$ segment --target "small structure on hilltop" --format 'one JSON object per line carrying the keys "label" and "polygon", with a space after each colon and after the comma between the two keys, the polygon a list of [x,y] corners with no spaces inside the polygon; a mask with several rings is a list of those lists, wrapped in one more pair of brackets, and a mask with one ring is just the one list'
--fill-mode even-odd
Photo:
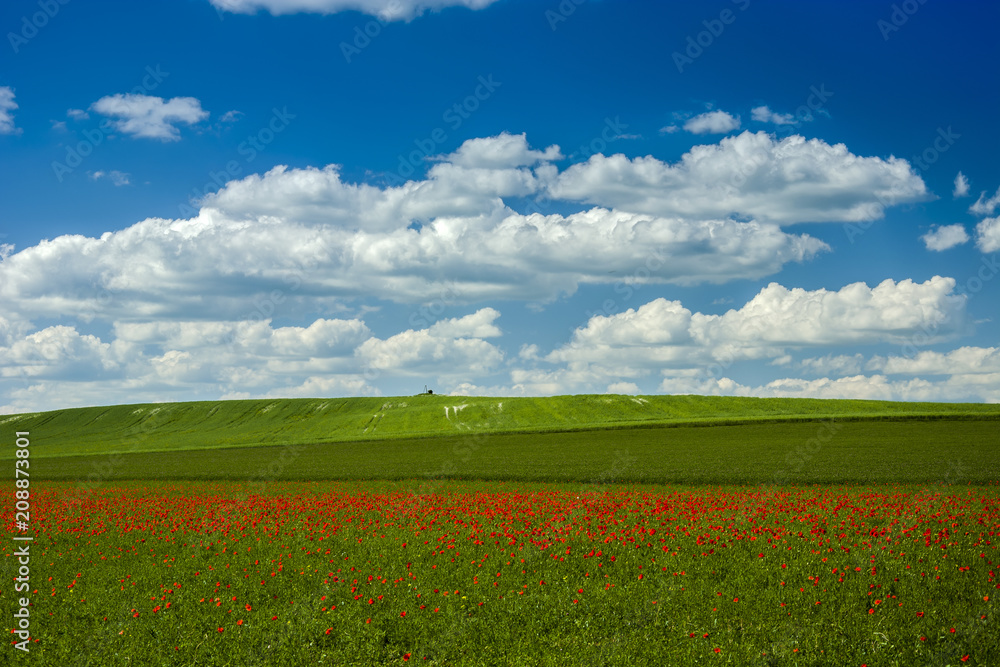
{"label": "small structure on hilltop", "polygon": [[425,385],[423,394],[433,395],[433,390],[428,388],[427,385]]}

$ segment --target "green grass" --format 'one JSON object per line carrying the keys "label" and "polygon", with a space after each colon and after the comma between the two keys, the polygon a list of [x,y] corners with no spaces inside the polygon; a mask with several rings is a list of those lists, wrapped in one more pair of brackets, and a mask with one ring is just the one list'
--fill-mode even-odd
{"label": "green grass", "polygon": [[849,421],[756,423],[736,426],[640,428],[554,433],[492,434],[474,433],[448,437],[160,452],[143,452],[102,456],[37,457],[47,436],[44,428],[32,431],[32,479],[111,481],[131,479],[238,480],[418,480],[417,484],[446,479],[588,482],[595,484],[618,482],[712,484],[859,483],[989,483],[1000,479],[1000,422],[989,420],[935,420],[931,421]]}
{"label": "green grass", "polygon": [[[102,454],[190,450],[296,444],[362,442],[482,433],[532,433],[692,424],[703,425],[826,419],[853,420],[924,418],[1000,419],[1000,404],[912,403],[877,401],[690,396],[566,396],[535,398],[494,398],[421,395],[389,398],[289,399],[150,404],[83,408],[0,417],[0,427],[12,431],[32,431],[34,438],[33,458]],[[0,459],[12,457],[11,448],[2,448]]]}

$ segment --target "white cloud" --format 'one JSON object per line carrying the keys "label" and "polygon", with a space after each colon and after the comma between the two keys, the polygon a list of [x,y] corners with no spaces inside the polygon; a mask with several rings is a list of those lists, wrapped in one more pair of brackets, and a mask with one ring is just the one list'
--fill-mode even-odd
{"label": "white cloud", "polygon": [[500,336],[500,331],[493,323],[501,314],[493,308],[484,308],[469,316],[441,321],[424,330],[408,330],[385,339],[371,338],[357,348],[357,355],[367,367],[381,372],[410,376],[433,376],[438,378],[463,377],[467,380],[492,373],[503,361],[503,352],[482,338]]}
{"label": "white cloud", "polygon": [[94,172],[90,173],[90,177],[94,180],[98,180],[102,178],[108,178],[116,186],[130,185],[130,174],[116,170],[112,170],[107,172],[99,170]]}
{"label": "white cloud", "polygon": [[672,134],[676,133],[681,129],[676,125],[671,124],[660,128],[659,133],[664,134]]}
{"label": "white cloud", "polygon": [[436,11],[447,7],[458,6],[478,10],[489,6],[497,0],[209,0],[217,9],[235,13],[252,14],[264,9],[274,15],[284,15],[298,13],[311,13],[330,14],[347,11],[358,11],[369,15],[376,16],[385,21],[411,20],[428,10]]}
{"label": "white cloud", "polygon": [[818,139],[807,140],[797,135],[778,140],[764,132],[745,132],[713,144],[694,147],[672,166],[650,156],[630,159],[620,154],[611,156],[593,155],[587,162],[575,164],[558,175],[548,190],[553,197],[657,215],[696,218],[728,217],[737,214],[779,224],[832,221],[853,222],[881,219],[884,213],[883,201],[899,204],[922,201],[929,196],[925,185],[906,160],[895,158],[861,157],[850,153],[843,144],[830,145]]}
{"label": "white cloud", "polygon": [[[268,320],[232,322],[227,321],[114,323],[109,343],[66,326],[55,326],[24,336],[18,327],[10,327],[10,336],[4,336],[4,322],[0,320],[0,377],[8,378],[7,404],[0,413],[93,404],[128,403],[140,401],[211,399],[241,395],[248,397],[323,395],[377,395],[367,378],[366,368],[355,352],[372,335],[363,321],[318,319],[305,327],[272,327]],[[469,321],[467,331],[476,332],[476,322]],[[14,378],[22,378],[22,386],[14,387]]]}
{"label": "white cloud", "polygon": [[993,347],[987,348],[966,346],[943,353],[925,349],[910,357],[875,357],[867,365],[868,370],[877,370],[887,374],[924,375],[972,375],[986,373],[991,374],[1000,373],[1000,348]]}
{"label": "white cloud", "polygon": [[181,123],[192,125],[208,118],[209,113],[201,108],[200,101],[192,97],[176,97],[168,100],[158,97],[130,93],[106,96],[91,105],[91,109],[105,116],[117,119],[113,123],[114,127],[125,134],[136,137],[159,139],[163,141],[177,141],[181,136],[176,124]]}
{"label": "white cloud", "polygon": [[75,120],[82,120],[89,119],[89,115],[86,111],[79,109],[67,109],[67,116]]}
{"label": "white cloud", "polygon": [[985,191],[981,193],[976,202],[970,206],[969,211],[975,214],[985,216],[992,215],[1000,204],[1000,188],[998,188],[995,194],[987,199]]}
{"label": "white cloud", "polygon": [[939,226],[934,228],[930,231],[920,237],[928,250],[937,251],[942,251],[965,243],[969,241],[969,237],[963,224],[951,224],[953,225]]}
{"label": "white cloud", "polygon": [[242,116],[246,115],[242,112],[237,110],[231,110],[224,113],[218,120],[222,123],[233,123],[239,120]]}
{"label": "white cloud", "polygon": [[967,178],[960,170],[955,178],[953,192],[953,198],[960,198],[969,195],[969,183]]}
{"label": "white cloud", "polygon": [[772,223],[658,216],[597,208],[564,215],[518,214],[505,205],[504,198],[544,194],[556,175],[554,166],[543,161],[534,168],[505,166],[557,154],[558,148],[530,152],[520,136],[500,135],[492,148],[487,140],[468,142],[455,153],[472,165],[491,159],[502,168],[464,167],[445,161],[433,165],[426,179],[386,188],[342,182],[337,167],[297,169],[277,168],[233,182],[206,199],[199,215],[187,220],[150,219],[98,238],[64,235],[14,254],[0,265],[0,296],[32,316],[71,315],[109,320],[245,317],[248,303],[279,290],[291,317],[317,308],[335,309],[360,296],[419,304],[430,295],[453,291],[452,301],[466,303],[498,298],[549,301],[589,283],[718,283],[773,274],[790,262],[802,262],[830,248],[807,234],[788,234]]}
{"label": "white cloud", "polygon": [[525,133],[514,135],[504,132],[495,137],[470,139],[466,141],[452,154],[436,158],[464,168],[471,169],[481,168],[490,169],[508,169],[533,165],[541,161],[550,161],[562,159],[562,155],[558,146],[554,145],[548,147],[545,151],[530,150]]}
{"label": "white cloud", "polygon": [[15,97],[14,90],[8,86],[0,86],[0,134],[19,134],[21,130],[16,127],[12,111],[18,108],[18,104],[14,101]]}
{"label": "white cloud", "polygon": [[919,332],[933,332],[938,337],[958,333],[965,325],[965,297],[954,293],[955,279],[936,276],[920,284],[908,279],[897,282],[888,279],[871,288],[863,283],[850,284],[837,291],[790,289],[773,282],[739,310],[731,310],[720,316],[704,316],[703,323],[695,323],[695,337],[706,342],[723,341],[728,344],[796,346],[863,344],[878,342],[904,342]]}
{"label": "white cloud", "polygon": [[868,376],[861,374],[833,379],[825,377],[811,380],[796,378],[780,378],[759,386],[745,386],[727,377],[718,378],[665,378],[659,387],[663,393],[749,396],[910,401],[949,401],[1000,402],[1000,373],[974,375],[955,375],[941,381],[930,381],[918,378],[894,382],[883,375]]}
{"label": "white cloud", "polygon": [[5,347],[0,347],[0,377],[19,377],[61,379],[65,380],[85,377],[89,379],[95,376],[107,376],[109,372],[119,369],[121,365],[120,347],[115,349],[91,335],[81,335],[72,327],[60,325],[46,328],[26,336]]}
{"label": "white cloud", "polygon": [[976,231],[977,236],[976,243],[981,252],[986,253],[991,253],[1000,250],[1000,216],[997,217],[984,219],[977,224]]}
{"label": "white cloud", "polygon": [[718,110],[703,113],[687,120],[683,125],[683,129],[694,134],[723,134],[731,132],[740,128],[740,117],[732,115],[726,112]]}
{"label": "white cloud", "polygon": [[[679,302],[659,298],[638,308],[607,316],[595,316],[574,332],[571,341],[546,356],[546,362],[566,364],[577,373],[590,372],[635,378],[653,369],[727,366],[735,361],[764,358],[780,359],[786,350],[849,344],[905,343],[918,334],[940,341],[965,329],[965,297],[954,294],[955,279],[935,277],[923,283],[887,280],[872,288],[862,283],[849,284],[837,291],[788,289],[773,282],[738,310],[731,310],[720,316],[689,311]],[[813,361],[814,370],[833,367],[833,360]]]}
{"label": "white cloud", "polygon": [[797,123],[795,116],[789,113],[777,113],[772,110],[768,106],[765,105],[756,107],[751,110],[752,119],[757,122],[772,123],[776,125],[786,125]]}
{"label": "white cloud", "polygon": [[855,375],[860,374],[864,366],[864,358],[862,354],[858,353],[852,355],[827,355],[823,357],[802,359],[798,364],[799,368],[811,373],[821,373],[843,375]]}

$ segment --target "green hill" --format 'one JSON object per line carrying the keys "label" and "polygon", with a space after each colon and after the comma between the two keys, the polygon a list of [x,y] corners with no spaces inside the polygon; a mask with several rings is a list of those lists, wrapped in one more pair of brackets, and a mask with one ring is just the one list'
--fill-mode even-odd
{"label": "green hill", "polygon": [[[250,400],[151,404],[80,408],[0,417],[3,431],[29,431],[32,435],[32,459],[122,453],[161,452],[284,445],[358,442],[478,434],[517,434],[652,427],[788,422],[835,418],[839,420],[959,419],[1000,420],[1000,405],[742,397],[585,395],[530,398],[499,398],[422,395],[408,397]],[[6,447],[0,458],[12,458],[14,448]]]}

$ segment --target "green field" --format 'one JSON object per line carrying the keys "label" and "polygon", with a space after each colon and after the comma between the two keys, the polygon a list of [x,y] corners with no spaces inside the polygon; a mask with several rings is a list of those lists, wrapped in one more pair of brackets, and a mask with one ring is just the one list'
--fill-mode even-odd
{"label": "green field", "polygon": [[1000,405],[695,397],[578,396],[530,399],[421,396],[404,398],[246,401],[87,408],[0,418],[3,439],[27,431],[31,461],[4,448],[9,464],[31,472],[16,482],[31,508],[31,591],[14,594],[9,583],[17,571],[13,491],[0,494],[7,535],[0,553],[0,613],[12,620],[18,595],[31,595],[30,664],[76,667],[116,665],[567,665],[1000,665],[995,604],[1000,592]]}
{"label": "green field", "polygon": [[[468,479],[536,482],[736,484],[839,483],[989,483],[1000,479],[1000,421],[936,420],[932,421],[849,421],[757,423],[737,426],[632,428],[558,433],[485,434],[314,444],[43,458],[36,454],[31,467],[35,478],[56,480],[91,479],[101,481],[145,479],[278,481],[282,480],[421,480]],[[32,431],[39,442],[36,452],[44,452],[45,428]]]}
{"label": "green field", "polygon": [[[34,456],[41,457],[274,445],[373,441],[481,433],[532,433],[636,427],[735,424],[826,419],[849,420],[903,419],[913,417],[928,419],[1000,419],[1000,404],[914,403],[879,401],[690,396],[645,396],[593,395],[532,398],[496,398],[421,395],[408,397],[315,399],[287,399],[149,404],[83,408],[0,417],[0,428],[38,433]],[[0,458],[10,458],[10,450],[4,449]]]}
{"label": "green field", "polygon": [[32,433],[33,474],[37,479],[106,481],[132,479],[221,480],[420,480],[465,479],[545,482],[739,484],[830,483],[988,483],[1000,479],[1000,405],[681,396],[571,396],[544,398],[463,398],[423,395],[398,398],[205,402],[87,408],[5,417],[0,427]]}

